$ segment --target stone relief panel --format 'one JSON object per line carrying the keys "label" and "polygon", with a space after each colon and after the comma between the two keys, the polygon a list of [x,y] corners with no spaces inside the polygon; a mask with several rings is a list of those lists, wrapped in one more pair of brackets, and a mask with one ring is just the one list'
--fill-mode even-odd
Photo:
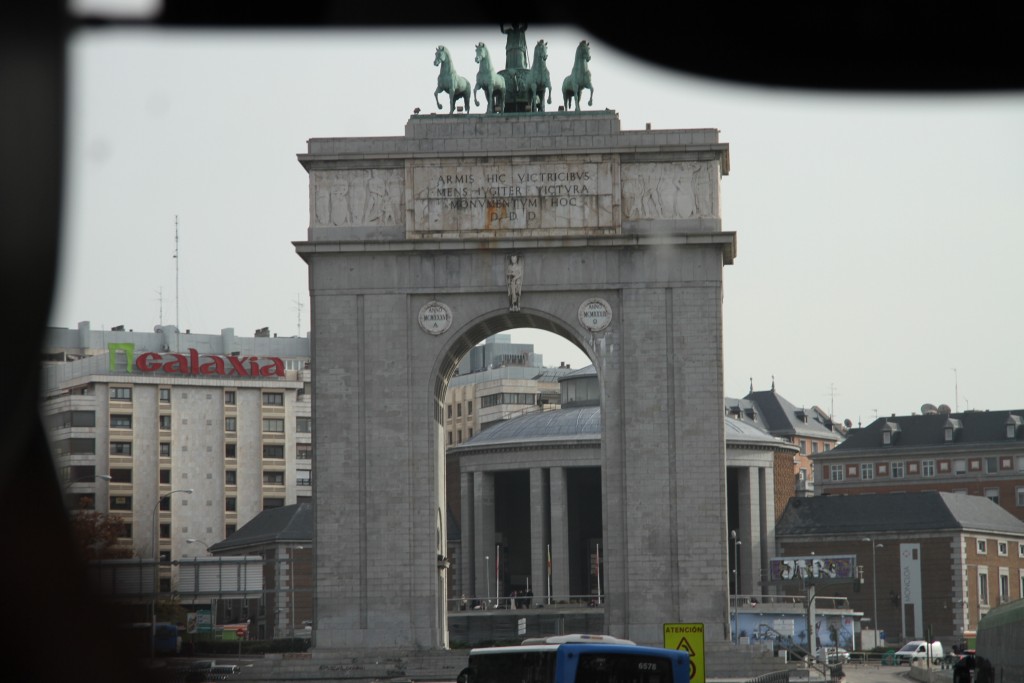
{"label": "stone relief panel", "polygon": [[719,217],[719,196],[720,170],[718,161],[701,162],[651,163],[624,164],[621,169],[622,189],[622,220],[714,218]]}
{"label": "stone relief panel", "polygon": [[612,232],[618,230],[617,164],[602,158],[562,158],[557,161],[546,162],[512,159],[472,163],[465,160],[437,160],[411,161],[407,167],[407,185],[410,189],[411,223],[406,231],[409,238],[425,238],[441,235],[474,233],[482,234],[550,235],[554,230],[567,233]]}
{"label": "stone relief panel", "polygon": [[398,226],[404,223],[404,175],[402,169],[367,169],[346,171],[316,171],[312,173],[313,214],[311,223],[314,227],[337,226]]}

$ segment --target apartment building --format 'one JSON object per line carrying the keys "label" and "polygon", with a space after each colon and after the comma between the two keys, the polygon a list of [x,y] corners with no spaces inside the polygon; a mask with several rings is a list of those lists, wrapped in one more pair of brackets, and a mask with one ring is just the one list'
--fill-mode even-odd
{"label": "apartment building", "polygon": [[828,452],[815,457],[816,491],[823,494],[850,494],[892,492],[945,491],[986,497],[1018,518],[1024,521],[1024,409],[1007,410],[952,412],[948,407],[924,404],[921,414],[880,418],[863,428],[851,431],[844,442]]}
{"label": "apartment building", "polygon": [[252,337],[237,337],[230,328],[217,335],[184,333],[171,326],[159,326],[151,333],[120,329],[94,331],[86,321],[74,329],[50,328],[44,349],[41,411],[70,510],[92,509],[120,517],[125,524],[121,544],[139,558],[160,558],[160,591],[171,590],[173,560],[204,555],[208,547],[224,539],[264,510],[312,500],[312,465],[309,340],[301,337],[279,338],[263,328]]}

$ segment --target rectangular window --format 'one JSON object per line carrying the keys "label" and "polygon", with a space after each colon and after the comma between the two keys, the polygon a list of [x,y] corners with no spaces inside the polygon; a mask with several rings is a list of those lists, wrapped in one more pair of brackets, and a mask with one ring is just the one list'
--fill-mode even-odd
{"label": "rectangular window", "polygon": [[296,486],[311,486],[311,471],[307,470],[296,470]]}
{"label": "rectangular window", "polygon": [[109,472],[111,483],[132,483],[132,469],[128,468],[111,468]]}
{"label": "rectangular window", "polygon": [[263,457],[265,458],[280,459],[285,457],[285,449],[283,444],[263,444]]}
{"label": "rectangular window", "polygon": [[955,475],[965,475],[967,472],[967,466],[966,459],[955,459],[953,465]]}
{"label": "rectangular window", "polygon": [[817,442],[811,442],[812,449],[812,453],[817,454],[819,451],[819,443]]}
{"label": "rectangular window", "polygon": [[225,497],[225,510],[228,512],[236,512],[236,497]]}
{"label": "rectangular window", "polygon": [[989,605],[988,584],[988,580],[987,571],[979,569],[978,581],[979,583],[979,603],[982,605]]}
{"label": "rectangular window", "polygon": [[300,460],[312,460],[312,444],[296,444],[296,458]]}
{"label": "rectangular window", "polygon": [[1019,507],[1024,507],[1024,487],[1017,487],[1015,491],[1016,499],[1016,505]]}
{"label": "rectangular window", "polygon": [[225,537],[232,535],[237,529],[237,524],[225,524]]}
{"label": "rectangular window", "polygon": [[225,405],[236,405],[236,392],[233,390],[225,390],[224,395],[224,401]]}
{"label": "rectangular window", "polygon": [[977,554],[987,554],[987,541],[984,539],[977,539]]}
{"label": "rectangular window", "polygon": [[461,417],[462,415],[462,406],[461,402],[456,405],[457,411],[457,417]]}
{"label": "rectangular window", "polygon": [[844,469],[842,465],[830,465],[829,478],[832,481],[844,481]]}
{"label": "rectangular window", "polygon": [[164,496],[159,499],[158,508],[162,511],[171,511],[171,496]]}
{"label": "rectangular window", "polygon": [[281,392],[265,392],[263,395],[263,405],[268,406],[283,406],[284,402],[284,394]]}
{"label": "rectangular window", "polygon": [[807,454],[807,444],[806,440],[801,439],[800,442],[800,452],[803,454]]}
{"label": "rectangular window", "polygon": [[452,405],[450,404],[448,405],[447,406],[447,418],[450,419],[452,418]]}
{"label": "rectangular window", "polygon": [[132,539],[132,523],[123,523],[121,526],[120,532],[118,537],[122,539]]}
{"label": "rectangular window", "polygon": [[225,485],[237,485],[237,470],[225,470]]}
{"label": "rectangular window", "polygon": [[132,429],[132,415],[128,414],[110,414],[110,428],[115,429]]}
{"label": "rectangular window", "polygon": [[263,483],[269,485],[284,485],[285,481],[285,476],[284,472],[278,471],[265,471],[263,474]]}
{"label": "rectangular window", "polygon": [[935,460],[924,460],[921,464],[921,473],[923,477],[935,477]]}
{"label": "rectangular window", "polygon": [[159,537],[162,539],[169,539],[171,536],[171,523],[159,523]]}
{"label": "rectangular window", "polygon": [[237,417],[225,417],[225,432],[237,432]]}
{"label": "rectangular window", "polygon": [[159,474],[159,483],[164,484],[171,484],[171,470],[167,469],[160,469]]}
{"label": "rectangular window", "polygon": [[225,444],[225,457],[233,459],[236,458],[236,453],[237,445],[234,443]]}
{"label": "rectangular window", "polygon": [[460,429],[458,430],[457,431],[457,443],[461,444],[462,442],[462,430]]}
{"label": "rectangular window", "polygon": [[296,433],[311,433],[312,419],[311,417],[296,417]]}
{"label": "rectangular window", "polygon": [[999,488],[986,488],[983,495],[994,503],[999,504]]}
{"label": "rectangular window", "polygon": [[471,440],[474,434],[474,431],[472,427],[470,427],[468,431],[468,435]]}
{"label": "rectangular window", "polygon": [[1005,541],[997,541],[997,551],[998,555],[1003,557],[1008,556],[1008,550],[1009,544]]}
{"label": "rectangular window", "polygon": [[471,401],[473,400],[467,401],[467,411],[468,415],[472,415],[473,413],[473,401]]}
{"label": "rectangular window", "polygon": [[998,473],[999,469],[998,464],[998,457],[986,457],[985,460],[985,472],[991,474]]}
{"label": "rectangular window", "polygon": [[447,433],[447,443],[449,446],[453,444],[453,434],[450,430]]}
{"label": "rectangular window", "polygon": [[159,429],[165,431],[171,430],[171,415],[159,415]]}
{"label": "rectangular window", "polygon": [[874,463],[862,463],[860,466],[860,478],[863,480],[874,480]]}
{"label": "rectangular window", "polygon": [[159,387],[159,403],[171,403],[171,389],[168,387]]}
{"label": "rectangular window", "polygon": [[891,472],[890,477],[896,479],[900,479],[904,478],[904,463],[901,461],[891,462],[890,466]]}
{"label": "rectangular window", "polygon": [[132,456],[132,442],[111,441],[110,444],[110,455],[128,456]]}
{"label": "rectangular window", "polygon": [[111,510],[128,511],[132,511],[132,496],[110,496],[109,509]]}
{"label": "rectangular window", "polygon": [[1005,603],[1010,601],[1009,590],[1009,574],[1000,573],[999,582],[1000,604]]}
{"label": "rectangular window", "polygon": [[110,400],[121,401],[132,401],[132,391],[131,387],[110,387]]}
{"label": "rectangular window", "polygon": [[1017,465],[1016,468],[1018,473],[1024,473],[1024,455],[1020,456],[1017,456],[1016,461]]}
{"label": "rectangular window", "polygon": [[159,457],[170,457],[171,453],[170,448],[170,442],[161,442],[159,445]]}
{"label": "rectangular window", "polygon": [[284,420],[279,418],[263,418],[263,432],[268,433],[284,433]]}

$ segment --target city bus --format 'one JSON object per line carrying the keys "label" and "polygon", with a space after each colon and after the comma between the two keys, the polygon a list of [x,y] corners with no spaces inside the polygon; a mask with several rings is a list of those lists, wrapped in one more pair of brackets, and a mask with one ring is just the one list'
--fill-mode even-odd
{"label": "city bus", "polygon": [[691,675],[688,652],[638,645],[631,641],[600,635],[575,634],[573,635],[526,639],[521,645],[511,646],[474,648],[470,651],[468,665],[459,675],[457,683],[688,683]]}

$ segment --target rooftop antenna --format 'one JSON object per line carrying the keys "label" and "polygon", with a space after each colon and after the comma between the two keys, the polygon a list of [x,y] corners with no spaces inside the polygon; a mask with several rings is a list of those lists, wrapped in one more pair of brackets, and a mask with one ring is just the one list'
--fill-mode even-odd
{"label": "rooftop antenna", "polygon": [[175,245],[173,257],[175,261],[175,303],[176,351],[180,349],[180,317],[179,270],[180,261],[179,256],[179,239],[178,216],[175,214]]}
{"label": "rooftop antenna", "polygon": [[958,390],[958,373],[957,368],[951,368],[954,373],[955,393],[955,412],[959,413],[960,411],[959,407]]}
{"label": "rooftop antenna", "polygon": [[836,388],[834,383],[830,383],[830,408],[829,413],[830,417],[834,416],[834,401],[836,393]]}

